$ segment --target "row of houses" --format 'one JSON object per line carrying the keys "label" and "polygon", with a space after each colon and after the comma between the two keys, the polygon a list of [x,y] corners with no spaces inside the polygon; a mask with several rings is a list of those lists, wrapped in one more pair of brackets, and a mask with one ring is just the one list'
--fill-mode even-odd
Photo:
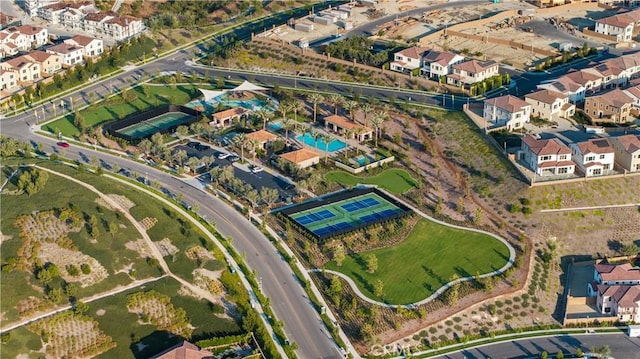
{"label": "row of houses", "polygon": [[[576,3],[586,3],[593,2],[593,0],[529,0],[529,2],[533,4],[542,8],[555,6],[559,6],[567,4]],[[625,7],[630,8],[640,6],[640,0],[597,0],[598,3],[609,6],[614,6]]]}
{"label": "row of houses", "polygon": [[394,59],[390,64],[390,69],[399,72],[411,72],[418,70],[422,76],[438,80],[445,76],[447,84],[458,86],[463,86],[481,82],[494,76],[499,75],[499,64],[492,60],[487,61],[469,60],[463,56],[447,51],[439,51],[414,46],[398,52],[394,54]]}
{"label": "row of houses", "polygon": [[24,2],[28,12],[32,16],[38,16],[45,20],[52,25],[61,25],[66,27],[71,31],[81,31],[87,34],[101,38],[108,37],[121,41],[134,37],[142,33],[145,29],[142,19],[127,15],[120,15],[113,11],[100,11],[94,6],[93,2],[72,2],[68,3],[55,1],[28,0]]}
{"label": "row of houses", "polygon": [[0,62],[0,93],[3,97],[11,95],[14,92],[19,90],[21,86],[28,86],[42,79],[53,76],[57,72],[63,70],[64,67],[68,67],[83,63],[85,58],[95,58],[101,56],[104,50],[102,40],[82,35],[76,35],[60,44],[51,46],[43,50],[33,50],[26,54],[12,58],[12,59]]}
{"label": "row of houses", "polygon": [[640,172],[640,136],[631,134],[615,137],[595,138],[582,142],[566,145],[556,138],[544,139],[528,134],[522,140],[521,147],[517,155],[519,160],[523,163],[538,176],[552,176],[582,174],[586,177],[590,177],[611,174],[615,170],[630,172]]}
{"label": "row of houses", "polygon": [[593,64],[591,67],[576,71],[571,72],[550,82],[539,84],[537,89],[547,89],[561,94],[567,97],[569,101],[575,104],[584,101],[587,94],[593,94],[608,89],[627,86],[630,80],[640,75],[640,53],[636,52],[631,54],[624,55]]}

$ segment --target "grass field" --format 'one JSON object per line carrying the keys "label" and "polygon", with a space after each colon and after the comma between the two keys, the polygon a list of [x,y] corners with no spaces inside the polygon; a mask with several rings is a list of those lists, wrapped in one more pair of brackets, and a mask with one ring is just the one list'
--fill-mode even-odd
{"label": "grass field", "polygon": [[[211,305],[207,302],[190,297],[178,295],[180,284],[171,278],[164,278],[156,282],[90,303],[87,315],[92,317],[98,321],[100,329],[113,338],[117,346],[97,358],[147,358],[175,344],[182,339],[199,339],[205,337],[219,336],[242,333],[242,330],[236,322],[230,319],[217,317]],[[153,325],[139,325],[137,315],[128,312],[126,305],[126,295],[142,290],[153,290],[171,297],[171,302],[174,306],[185,310],[190,323],[195,327],[192,338],[182,338],[175,336],[171,336],[166,332],[157,330]],[[11,331],[9,342],[1,346],[3,357],[13,358],[22,353],[38,350],[41,345],[39,337],[23,328]],[[31,353],[28,358],[40,358],[42,353]]]}
{"label": "grass field", "polygon": [[[325,268],[341,272],[351,277],[363,293],[369,297],[392,304],[408,304],[427,298],[448,281],[455,273],[460,277],[473,276],[477,273],[484,274],[500,268],[508,262],[509,250],[503,243],[485,234],[444,226],[422,218],[416,225],[407,238],[399,244],[394,246],[348,256],[339,268],[334,261],[328,263]],[[378,259],[378,269],[373,275],[367,271],[365,261],[366,257],[374,253]],[[384,297],[380,298],[374,295],[373,284],[380,279],[384,285]]]}
{"label": "grass field", "polygon": [[[20,229],[12,226],[19,215],[75,205],[85,217],[94,216],[99,219],[99,235],[96,241],[91,242],[85,225],[78,233],[68,233],[69,237],[81,252],[97,259],[109,272],[110,276],[101,282],[79,290],[78,295],[85,296],[104,291],[119,285],[128,283],[132,280],[125,273],[113,274],[131,262],[137,271],[137,278],[144,278],[157,275],[157,271],[153,271],[138,254],[125,248],[123,244],[130,239],[139,237],[138,233],[130,222],[111,211],[100,206],[95,202],[97,195],[58,176],[50,175],[46,186],[39,192],[29,197],[25,194],[19,196],[9,195],[1,195],[2,213],[1,229],[3,234],[12,238],[2,243],[1,257],[3,265],[9,257],[16,257],[22,242],[19,236]],[[32,294],[39,298],[43,296],[30,285],[41,286],[31,273],[15,270],[3,273],[0,284],[1,300],[0,311],[5,313],[3,324],[18,319],[18,313],[14,307],[18,301]],[[113,235],[108,233],[109,223],[119,224],[119,231]],[[58,280],[54,280],[50,285],[54,287],[60,284]],[[17,180],[17,176],[11,180]]]}
{"label": "grass field", "polygon": [[403,193],[413,187],[417,187],[417,181],[411,177],[409,173],[401,169],[388,169],[378,175],[371,177],[357,177],[342,171],[338,171],[330,172],[325,175],[326,180],[339,183],[348,186],[352,186],[359,183],[364,184],[373,184],[385,189],[393,193],[399,194]]}
{"label": "grass field", "polygon": [[[104,102],[98,103],[79,112],[84,119],[85,127],[95,127],[102,124],[122,118],[130,114],[147,110],[160,105],[171,104],[184,104],[199,96],[198,88],[207,88],[207,86],[185,85],[178,85],[173,89],[168,85],[159,85],[155,86],[141,85],[129,90],[130,94],[135,94],[135,100],[129,101],[125,101],[120,94]],[[60,132],[65,136],[73,137],[80,134],[74,123],[73,113],[64,117],[43,126],[43,130],[56,134]]]}

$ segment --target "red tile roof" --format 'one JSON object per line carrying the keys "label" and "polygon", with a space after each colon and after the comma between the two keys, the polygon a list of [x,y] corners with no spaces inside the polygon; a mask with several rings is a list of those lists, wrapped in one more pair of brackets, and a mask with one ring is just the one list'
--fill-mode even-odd
{"label": "red tile roof", "polygon": [[621,144],[621,145],[627,153],[634,153],[640,150],[640,135],[627,134],[629,135],[625,135],[616,137],[612,137],[612,141],[615,141]]}
{"label": "red tile roof", "polygon": [[606,24],[607,25],[621,28],[625,28],[631,24],[634,23],[634,19],[624,14],[618,14],[620,15],[616,15],[597,20],[595,21],[598,23]]}
{"label": "red tile roof", "polygon": [[595,264],[595,270],[599,273],[602,278],[603,282],[618,281],[629,281],[633,280],[635,281],[640,280],[640,270],[633,267],[628,263],[623,264],[619,265],[609,264]]}
{"label": "red tile roof", "polygon": [[498,65],[494,60],[484,61],[471,60],[463,62],[453,65],[454,68],[459,70],[468,72],[477,73],[481,72],[493,67],[498,66]]}
{"label": "red tile roof", "polygon": [[547,104],[551,104],[559,99],[563,100],[567,97],[561,93],[549,90],[541,90],[536,92],[525,95],[525,99],[530,98]]}
{"label": "red tile roof", "polygon": [[613,153],[614,151],[611,145],[608,140],[609,139],[603,138],[597,138],[595,139],[590,139],[586,141],[578,143],[577,144],[582,154],[593,153],[598,154],[602,154]]}
{"label": "red tile roof", "polygon": [[510,113],[519,112],[525,107],[530,107],[531,105],[517,97],[510,95],[506,95],[502,96],[486,100],[485,99],[485,103],[489,103],[490,105],[495,106],[504,110]]}
{"label": "red tile roof", "polygon": [[625,106],[625,105],[629,105],[633,103],[633,99],[629,96],[623,91],[617,88],[602,94],[589,97],[586,99],[598,100],[615,108],[621,108]]}
{"label": "red tile roof", "polygon": [[86,46],[90,44],[92,41],[96,40],[95,38],[87,36],[81,35],[75,35],[69,40],[73,40],[76,43],[82,46]]}
{"label": "red tile roof", "polygon": [[280,157],[291,162],[296,164],[315,158],[319,158],[319,154],[315,151],[308,149],[305,148],[286,153],[280,155]]}
{"label": "red tile roof", "polygon": [[556,138],[543,140],[542,139],[538,139],[528,133],[522,140],[533,153],[538,156],[549,155],[556,154],[554,155],[565,154],[571,154],[570,148],[563,144]]}
{"label": "red tile roof", "polygon": [[428,50],[428,48],[417,47],[415,46],[400,51],[397,53],[407,57],[414,59],[420,59],[422,56],[424,52]]}

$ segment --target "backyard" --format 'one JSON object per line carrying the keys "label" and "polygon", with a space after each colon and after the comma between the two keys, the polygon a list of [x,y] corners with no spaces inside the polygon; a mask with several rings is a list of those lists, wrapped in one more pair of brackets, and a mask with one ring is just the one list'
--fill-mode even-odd
{"label": "backyard", "polygon": [[325,178],[327,181],[336,182],[342,185],[351,186],[358,184],[369,184],[376,185],[389,191],[396,194],[402,194],[411,188],[418,187],[417,181],[413,179],[407,171],[400,169],[390,169],[371,177],[357,177],[342,171],[335,171],[325,174]]}
{"label": "backyard", "polygon": [[[487,273],[503,267],[509,259],[509,250],[503,243],[485,234],[448,227],[423,218],[416,225],[406,239],[395,246],[348,255],[340,267],[332,260],[324,268],[341,272],[352,278],[364,294],[371,298],[391,304],[407,304],[423,300],[431,295],[455,276],[464,277]],[[366,262],[368,257],[373,255],[377,257],[378,267],[375,273],[368,272]],[[379,280],[383,283],[384,288],[382,296],[375,296],[373,283]]]}

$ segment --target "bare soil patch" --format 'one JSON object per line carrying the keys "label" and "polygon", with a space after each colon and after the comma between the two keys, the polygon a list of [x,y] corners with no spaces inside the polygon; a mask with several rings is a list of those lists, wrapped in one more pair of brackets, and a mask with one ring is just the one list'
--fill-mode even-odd
{"label": "bare soil patch", "polygon": [[150,249],[145,240],[141,238],[140,238],[135,241],[130,241],[126,243],[125,244],[125,248],[134,251],[138,253],[140,258],[143,258],[152,257],[152,254]]}
{"label": "bare soil patch", "polygon": [[114,194],[107,194],[108,197],[119,204],[119,206],[128,211],[136,205],[133,201],[129,200],[126,196],[122,195]]}
{"label": "bare soil patch", "polygon": [[[93,285],[100,282],[108,277],[108,272],[96,259],[79,251],[63,248],[54,243],[43,242],[37,257],[44,263],[48,262],[53,263],[60,268],[61,277],[68,282],[79,282],[83,288]],[[69,264],[79,268],[84,264],[88,265],[91,270],[89,274],[85,274],[81,272],[74,276],[70,275],[65,269]]]}
{"label": "bare soil patch", "polygon": [[139,316],[141,324],[149,324],[154,325],[159,329],[168,331],[173,334],[189,338],[193,330],[186,316],[186,312],[181,308],[175,308],[171,302],[170,297],[153,291],[147,292],[137,292],[132,294],[127,297],[127,307],[129,312],[137,314]]}
{"label": "bare soil patch", "polygon": [[140,222],[141,225],[147,230],[151,229],[158,222],[157,218],[153,217],[144,217]]}
{"label": "bare soil patch", "polygon": [[170,256],[171,256],[179,252],[179,249],[170,242],[172,241],[168,238],[163,238],[162,240],[154,242],[154,244],[158,249],[162,255],[163,257]]}

